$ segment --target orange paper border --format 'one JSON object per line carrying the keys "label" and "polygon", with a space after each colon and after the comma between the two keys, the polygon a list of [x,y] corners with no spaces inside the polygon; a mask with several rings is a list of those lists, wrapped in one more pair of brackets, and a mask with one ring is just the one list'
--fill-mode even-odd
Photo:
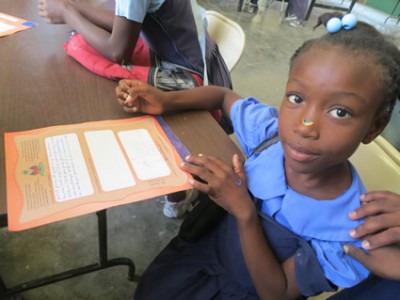
{"label": "orange paper border", "polygon": [[75,129],[84,127],[90,129],[91,126],[104,126],[103,129],[112,128],[113,125],[139,121],[145,119],[153,119],[157,132],[162,138],[163,142],[172,150],[174,160],[178,169],[182,159],[159,124],[155,117],[151,116],[144,116],[140,117],[118,120],[89,122],[80,124],[56,126],[26,131],[9,133],[5,133],[6,180],[7,194],[8,228],[11,231],[17,231],[31,228],[66,219],[94,212],[111,207],[138,201],[148,199],[167,194],[192,188],[188,182],[192,175],[186,173],[186,180],[181,186],[160,186],[154,189],[151,189],[132,194],[124,198],[115,200],[83,203],[71,208],[22,224],[19,220],[23,208],[24,202],[23,194],[16,178],[16,168],[19,157],[18,149],[15,142],[15,137],[25,135],[38,135],[46,133],[57,128],[70,130],[73,134]]}
{"label": "orange paper border", "polygon": [[[8,36],[20,31],[35,27],[37,24],[20,18],[3,13],[0,12],[0,22],[2,22],[15,27],[9,30],[4,31],[0,33],[0,37]],[[30,26],[23,24],[28,22]]]}

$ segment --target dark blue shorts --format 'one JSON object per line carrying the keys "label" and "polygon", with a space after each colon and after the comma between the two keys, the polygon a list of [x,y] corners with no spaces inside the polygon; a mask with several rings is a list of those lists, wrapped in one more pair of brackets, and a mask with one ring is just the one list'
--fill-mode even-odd
{"label": "dark blue shorts", "polygon": [[395,281],[383,279],[379,277],[372,276],[352,288],[345,289],[327,299],[330,300],[375,300],[379,299],[386,300],[396,300],[400,299],[400,281]]}

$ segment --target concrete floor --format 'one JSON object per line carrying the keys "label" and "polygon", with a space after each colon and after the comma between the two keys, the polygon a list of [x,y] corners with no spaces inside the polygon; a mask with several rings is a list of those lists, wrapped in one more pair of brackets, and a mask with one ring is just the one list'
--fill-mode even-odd
{"label": "concrete floor", "polygon": [[[326,11],[317,8],[313,10],[310,20],[304,27],[294,28],[285,23],[281,24],[280,2],[276,2],[266,10],[257,15],[236,11],[238,0],[200,0],[197,1],[207,9],[219,11],[240,24],[246,32],[247,44],[241,60],[232,73],[234,89],[243,96],[253,95],[270,104],[278,106],[283,94],[290,56],[304,40],[321,35],[325,32],[322,27],[314,31],[312,29],[318,15]],[[97,243],[97,225],[96,216],[92,214],[21,232],[11,233],[4,228],[0,230],[0,273],[6,285],[10,287],[25,281],[96,262],[98,256]],[[108,209],[109,257],[128,257],[134,260],[137,268],[137,274],[141,274],[148,264],[155,256],[177,232],[180,221],[165,218],[162,213],[162,204],[160,199],[153,199],[144,202]],[[130,299],[135,289],[135,283],[127,280],[127,266],[112,268],[78,277],[22,293],[23,299]],[[399,31],[394,18],[383,25],[387,16],[357,3],[353,11],[361,19],[375,24],[379,29],[395,36],[399,42]]]}

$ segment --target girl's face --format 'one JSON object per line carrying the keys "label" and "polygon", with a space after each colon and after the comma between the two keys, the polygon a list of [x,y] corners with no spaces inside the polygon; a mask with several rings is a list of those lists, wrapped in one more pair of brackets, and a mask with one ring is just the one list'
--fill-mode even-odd
{"label": "girl's face", "polygon": [[364,56],[358,56],[350,54],[340,47],[315,46],[302,54],[293,62],[286,87],[286,92],[280,108],[279,117],[279,133],[285,153],[285,167],[302,174],[315,174],[326,171],[328,172],[334,167],[345,163],[361,142],[370,142],[383,128],[385,124],[376,116],[379,107],[383,100],[382,86],[379,82],[378,77],[377,65],[368,61]]}

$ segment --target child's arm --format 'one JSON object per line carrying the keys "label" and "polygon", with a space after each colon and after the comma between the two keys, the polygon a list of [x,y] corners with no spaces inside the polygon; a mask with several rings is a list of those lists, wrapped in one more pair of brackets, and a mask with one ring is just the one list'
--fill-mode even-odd
{"label": "child's arm", "polygon": [[[241,245],[246,264],[257,291],[261,299],[294,299],[300,296],[294,271],[294,261],[293,257],[280,264],[271,249],[264,235],[253,201],[248,192],[246,178],[242,163],[238,155],[234,155],[231,167],[218,158],[204,155],[194,155],[187,158],[187,162],[181,168],[201,179],[191,181],[193,187],[207,194],[219,205],[224,208],[235,217],[237,221]],[[228,89],[214,86],[200,87],[188,90],[180,91],[163,92],[143,82],[135,80],[121,80],[116,90],[118,101],[126,111],[153,114],[158,114],[189,109],[200,109],[211,110],[223,107],[228,114],[233,103],[241,97]]]}
{"label": "child's arm", "polygon": [[79,32],[90,45],[103,55],[112,61],[119,63],[125,62],[129,63],[141,29],[141,24],[127,19],[123,17],[115,16],[114,12],[91,5],[84,1],[56,0],[39,0],[38,5],[39,11],[39,15],[45,19],[47,23],[66,23]]}
{"label": "child's arm", "polygon": [[228,116],[232,105],[236,101],[242,97],[227,88],[212,86],[200,87],[188,90],[164,92],[142,81],[125,79],[120,81],[116,89],[117,100],[126,112],[139,112],[149,114],[160,114],[183,110],[196,109],[207,110],[224,109]]}
{"label": "child's arm", "polygon": [[237,223],[240,241],[246,265],[256,289],[258,296],[262,299],[295,299],[300,296],[300,292],[297,286],[297,282],[294,270],[294,256],[281,264],[275,256],[267,241],[260,223],[254,203],[248,192],[245,171],[238,155],[234,155],[232,162],[233,168],[217,158],[201,155],[193,155],[187,158],[187,162],[181,167],[185,170],[199,177],[204,182],[195,180],[191,181],[193,187],[209,195],[211,199],[226,210],[235,217]]}
{"label": "child's arm", "polygon": [[358,209],[350,213],[350,218],[355,219],[366,218],[365,222],[356,228],[351,233],[351,237],[360,238],[364,237],[363,246],[365,249],[369,250],[368,254],[357,248],[347,245],[345,247],[345,251],[351,256],[358,260],[374,273],[382,277],[396,280],[400,280],[400,195],[395,193],[387,192],[371,192],[364,195],[361,200],[364,204]]}

